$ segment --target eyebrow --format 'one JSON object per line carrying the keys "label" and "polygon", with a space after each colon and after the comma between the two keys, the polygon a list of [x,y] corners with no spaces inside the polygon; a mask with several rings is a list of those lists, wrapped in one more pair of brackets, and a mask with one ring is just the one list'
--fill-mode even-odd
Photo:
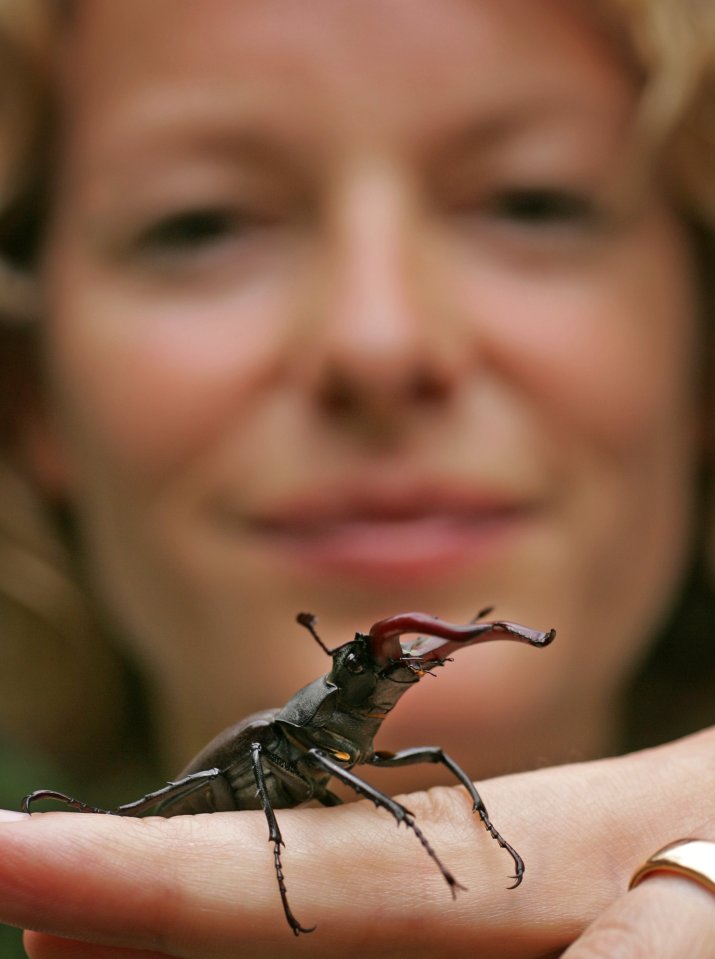
{"label": "eyebrow", "polygon": [[[566,93],[556,99],[550,92],[536,94],[527,99],[523,97],[515,98],[513,103],[494,104],[481,116],[475,116],[473,122],[453,124],[452,137],[447,133],[446,139],[462,140],[477,144],[487,141],[503,141],[523,132],[529,132],[533,129],[559,124],[571,126],[575,120],[582,121],[585,129],[593,127],[594,112],[592,101],[587,111],[585,101],[577,93],[573,95]],[[603,117],[612,120],[613,113],[610,108],[603,111]]]}
{"label": "eyebrow", "polygon": [[556,150],[572,149],[580,155],[588,151],[600,154],[604,146],[617,152],[630,150],[636,130],[633,122],[638,100],[634,98],[633,111],[625,111],[623,116],[617,116],[605,101],[602,107],[589,98],[588,102],[577,92],[564,91],[563,95],[556,97],[549,91],[538,91],[527,97],[521,96],[491,104],[481,114],[477,109],[472,116],[447,118],[441,128],[431,133],[425,145],[424,160],[432,166],[471,156],[496,157],[513,146],[534,144],[540,150],[539,143],[547,143]]}
{"label": "eyebrow", "polygon": [[239,159],[248,168],[269,176],[275,172],[300,178],[309,168],[309,157],[306,150],[305,161],[285,136],[281,137],[277,132],[253,123],[227,123],[220,116],[208,117],[204,114],[199,118],[185,115],[177,122],[162,122],[156,125],[146,118],[122,131],[121,127],[110,132],[92,152],[88,167],[88,178],[92,178],[97,169],[104,178],[107,169],[135,171],[139,166],[144,173],[151,175],[153,169],[166,170],[174,160],[177,167],[186,163],[207,164],[224,164],[234,167]]}
{"label": "eyebrow", "polygon": [[249,97],[237,95],[235,89],[197,90],[170,88],[140,95],[135,92],[114,104],[110,116],[97,126],[94,118],[92,136],[95,147],[99,145],[98,154],[112,156],[117,149],[127,148],[146,155],[178,149],[184,151],[195,148],[196,152],[233,155],[239,153],[258,162],[277,160],[291,148],[292,139],[289,124],[269,124],[261,113],[253,106]]}

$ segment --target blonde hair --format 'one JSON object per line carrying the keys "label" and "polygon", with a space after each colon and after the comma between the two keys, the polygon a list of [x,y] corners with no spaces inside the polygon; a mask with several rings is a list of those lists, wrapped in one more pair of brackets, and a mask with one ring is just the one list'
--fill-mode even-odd
{"label": "blonde hair", "polygon": [[124,736],[126,703],[121,659],[108,641],[75,566],[73,553],[59,528],[55,511],[38,492],[25,474],[16,453],[17,415],[36,386],[34,321],[38,314],[38,288],[31,269],[7,253],[6,235],[23,216],[46,161],[49,90],[53,61],[52,50],[63,12],[56,0],[0,0],[0,244],[0,371],[0,734],[15,744],[40,752],[80,773],[97,769],[96,741],[104,742],[108,756]]}
{"label": "blonde hair", "polygon": [[664,150],[674,195],[682,210],[695,221],[703,224],[709,232],[715,228],[715,11],[710,0],[606,0],[607,8],[645,78],[639,118],[639,129],[645,148]]}
{"label": "blonde hair", "polygon": [[[36,313],[36,289],[31,267],[13,258],[7,247],[8,223],[20,218],[39,179],[46,139],[53,46],[65,11],[58,0],[0,0],[0,334],[3,338],[0,427],[3,431],[0,458],[0,726],[12,740],[53,753],[60,761],[78,770],[88,759],[98,735],[111,742],[111,730],[125,728],[120,660],[97,621],[89,591],[83,588],[68,544],[60,533],[54,512],[33,488],[14,455],[13,414],[21,410],[21,397],[31,379],[34,336],[31,321]],[[581,0],[588,8],[602,17],[644,76],[639,132],[648,148],[663,156],[675,200],[687,218],[700,226],[704,233],[715,236],[715,4],[710,0]]]}

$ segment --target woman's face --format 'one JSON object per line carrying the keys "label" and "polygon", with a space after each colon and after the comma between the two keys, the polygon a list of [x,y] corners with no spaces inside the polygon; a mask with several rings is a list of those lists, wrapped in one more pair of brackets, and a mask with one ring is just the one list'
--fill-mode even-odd
{"label": "woman's face", "polygon": [[[564,0],[167,0],[83,3],[67,41],[62,128],[54,208],[43,253],[48,305],[46,340],[54,418],[51,439],[80,522],[90,572],[158,689],[158,704],[186,756],[205,734],[255,708],[275,705],[326,668],[325,656],[293,622],[299,609],[315,612],[328,645],[343,643],[381,617],[414,608],[462,622],[490,603],[498,616],[558,630],[557,642],[544,653],[505,643],[458,653],[459,663],[409,695],[385,728],[397,740],[432,740],[473,752],[475,724],[485,718],[495,743],[507,731],[515,764],[526,764],[532,736],[546,758],[560,739],[598,750],[615,692],[672,595],[687,547],[694,451],[694,285],[687,239],[656,182],[635,173],[631,125],[638,91],[634,76],[579,6]],[[454,721],[469,739],[459,744]]]}

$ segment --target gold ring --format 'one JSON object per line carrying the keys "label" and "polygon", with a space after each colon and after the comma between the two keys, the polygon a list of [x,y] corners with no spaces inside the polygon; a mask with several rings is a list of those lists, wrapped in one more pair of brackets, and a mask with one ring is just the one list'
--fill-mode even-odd
{"label": "gold ring", "polygon": [[715,842],[695,839],[682,839],[669,844],[655,853],[638,868],[630,880],[629,889],[634,888],[646,877],[654,873],[663,872],[680,875],[695,881],[715,894]]}

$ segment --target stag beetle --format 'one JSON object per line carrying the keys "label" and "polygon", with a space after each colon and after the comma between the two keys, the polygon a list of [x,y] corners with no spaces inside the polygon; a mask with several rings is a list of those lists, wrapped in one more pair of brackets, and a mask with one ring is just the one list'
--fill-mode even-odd
{"label": "stag beetle", "polygon": [[[390,768],[424,762],[444,764],[465,787],[488,833],[511,855],[515,866],[513,889],[520,884],[525,871],[522,859],[493,826],[484,804],[469,776],[439,747],[416,747],[395,753],[373,750],[373,741],[384,719],[402,695],[424,675],[447,661],[451,652],[465,646],[494,639],[512,639],[542,648],[552,642],[556,631],[540,632],[506,621],[480,622],[491,610],[487,607],[467,625],[454,625],[420,612],[400,614],[374,623],[368,634],[356,633],[353,640],[330,650],[317,635],[314,615],[299,612],[297,620],[333,660],[331,671],[297,692],[283,708],[257,712],[222,732],[198,754],[177,780],[139,799],[106,811],[52,790],[38,790],[23,798],[23,809],[28,812],[36,800],[55,799],[81,811],[134,817],[154,811],[163,817],[238,809],[263,809],[267,820],[278,887],[286,919],[295,935],[314,931],[301,925],[289,908],[281,858],[282,838],[274,810],[293,807],[312,799],[331,807],[342,800],[326,786],[333,776],[387,811],[414,833],[429,856],[433,859],[454,896],[460,884],[440,860],[408,809],[351,772],[360,763]],[[399,643],[400,635],[419,634],[415,640]]]}

